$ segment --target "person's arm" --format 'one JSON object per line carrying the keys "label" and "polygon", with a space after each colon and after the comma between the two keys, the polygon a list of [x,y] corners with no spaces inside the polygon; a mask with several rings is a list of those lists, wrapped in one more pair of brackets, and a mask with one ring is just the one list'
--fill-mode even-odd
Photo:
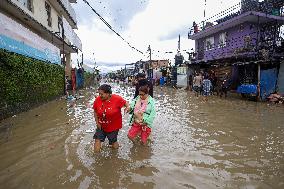
{"label": "person's arm", "polygon": [[100,125],[98,117],[95,111],[94,110],[94,115],[96,124],[98,129],[101,129],[101,125]]}
{"label": "person's arm", "polygon": [[128,102],[126,100],[125,106],[124,104],[125,110],[124,108],[124,113],[129,113],[130,111],[130,106]]}

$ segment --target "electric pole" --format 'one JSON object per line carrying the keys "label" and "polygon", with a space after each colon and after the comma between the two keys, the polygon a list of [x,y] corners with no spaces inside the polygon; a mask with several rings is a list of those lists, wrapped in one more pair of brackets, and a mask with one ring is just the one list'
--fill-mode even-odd
{"label": "electric pole", "polygon": [[149,44],[148,48],[150,60],[151,63],[151,48]]}
{"label": "electric pole", "polygon": [[149,69],[149,72],[147,69],[148,75],[148,77],[153,78],[153,73],[152,63],[151,59],[152,61],[151,56],[151,48],[149,44],[148,48],[150,61],[149,59],[149,68],[152,68],[151,70]]}
{"label": "electric pole", "polygon": [[205,23],[206,11],[206,0],[205,0],[204,13],[203,27],[203,31],[205,27]]}

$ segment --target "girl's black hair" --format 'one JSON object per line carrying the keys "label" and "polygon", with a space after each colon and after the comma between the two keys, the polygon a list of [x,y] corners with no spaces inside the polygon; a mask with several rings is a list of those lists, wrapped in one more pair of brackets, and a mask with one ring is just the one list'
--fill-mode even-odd
{"label": "girl's black hair", "polygon": [[99,90],[105,91],[103,92],[105,93],[112,94],[111,86],[106,84],[101,85],[98,89]]}

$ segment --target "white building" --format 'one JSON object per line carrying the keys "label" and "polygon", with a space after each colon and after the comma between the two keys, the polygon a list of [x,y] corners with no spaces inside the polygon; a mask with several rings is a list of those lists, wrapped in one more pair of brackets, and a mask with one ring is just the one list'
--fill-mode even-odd
{"label": "white building", "polygon": [[[37,59],[56,64],[62,64],[62,62],[66,62],[66,75],[71,75],[71,53],[77,53],[79,49],[82,52],[82,45],[80,39],[74,31],[77,27],[77,22],[75,12],[70,3],[76,3],[76,0],[4,0],[0,0],[0,48],[3,49]],[[63,54],[65,54],[65,58],[63,59]],[[64,36],[64,44],[63,41],[63,34]]]}

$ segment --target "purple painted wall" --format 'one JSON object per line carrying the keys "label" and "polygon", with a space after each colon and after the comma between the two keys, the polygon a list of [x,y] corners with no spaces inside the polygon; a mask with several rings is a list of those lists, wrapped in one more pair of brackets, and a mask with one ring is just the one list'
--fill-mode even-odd
{"label": "purple painted wall", "polygon": [[[200,39],[196,40],[195,47],[197,55],[197,60],[201,60],[205,61],[214,60],[231,57],[234,56],[248,56],[254,54],[254,48],[256,44],[257,34],[257,27],[255,24],[247,23],[243,23],[242,25],[238,25],[229,29],[214,34],[214,47],[210,50],[205,50],[205,38]],[[227,38],[226,45],[223,47],[218,47],[219,43],[219,37],[221,33],[226,32],[227,32]],[[245,44],[245,38],[246,36],[250,36],[251,40],[250,41],[250,45]],[[213,35],[209,36],[207,37],[213,37],[211,36]]]}

